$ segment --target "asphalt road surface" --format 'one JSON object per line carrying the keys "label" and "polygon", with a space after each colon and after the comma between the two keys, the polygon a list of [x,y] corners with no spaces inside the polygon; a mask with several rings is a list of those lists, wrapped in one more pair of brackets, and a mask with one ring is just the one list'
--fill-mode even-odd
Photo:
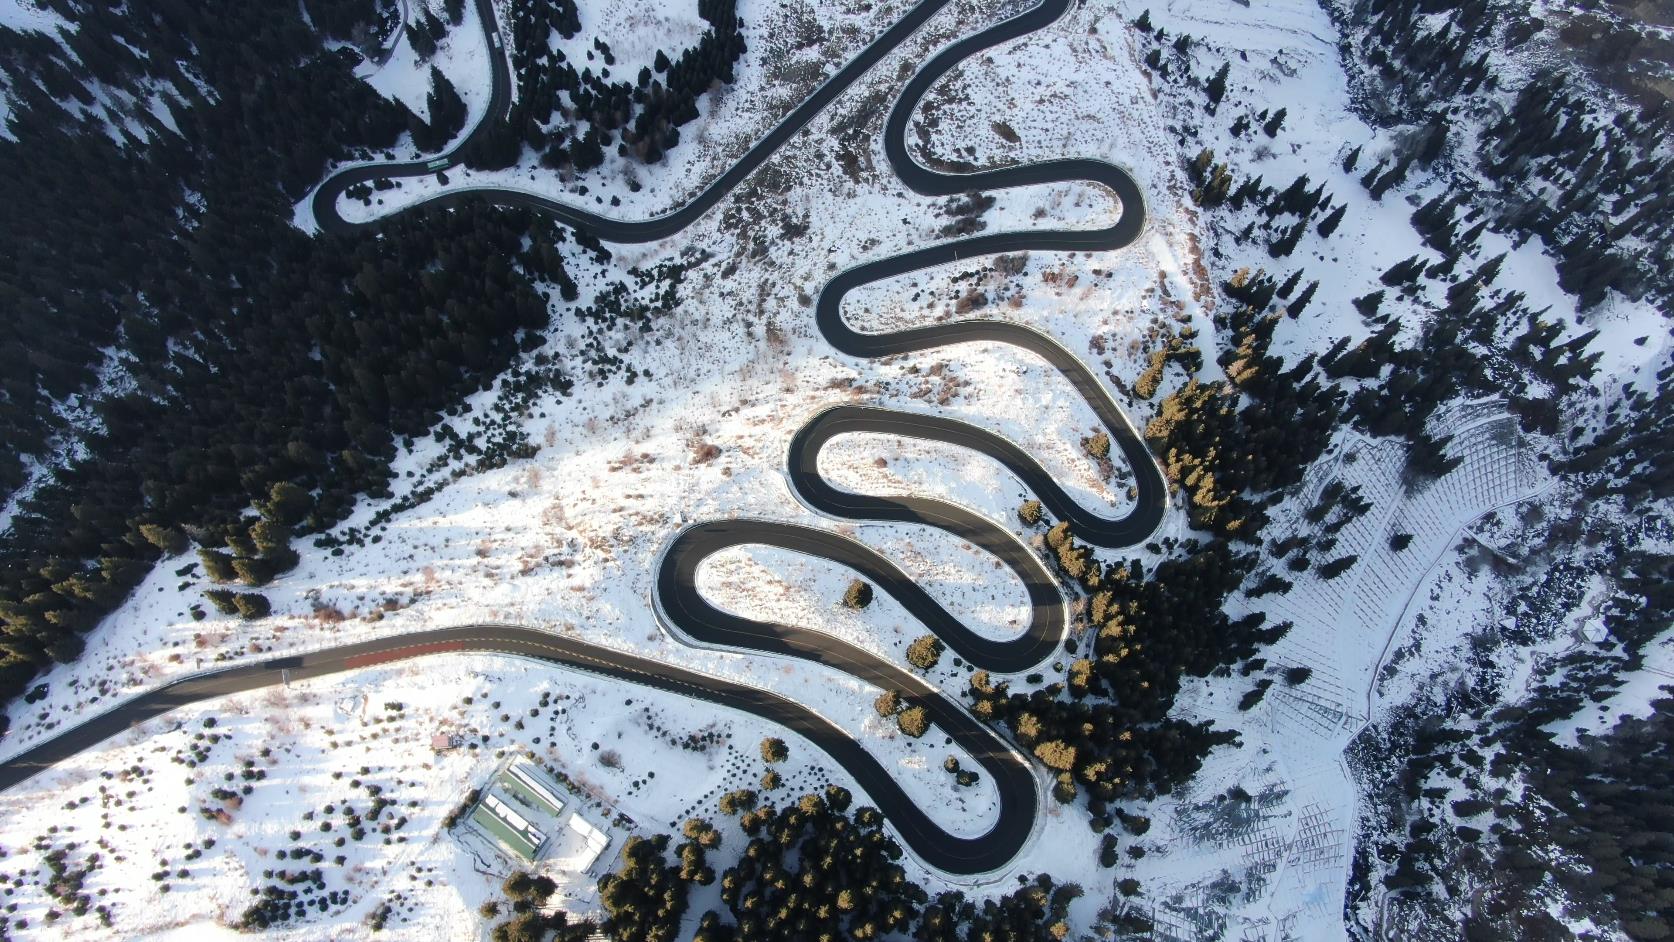
{"label": "asphalt road surface", "polygon": [[[807,708],[776,693],[541,630],[513,625],[477,624],[414,633],[193,675],[146,693],[0,763],[0,789],[9,788],[74,755],[177,707],[240,692],[425,656],[467,653],[517,655],[710,702],[769,719],[808,739],[847,770],[878,807],[886,813],[897,831],[929,864],[952,873],[967,872],[973,863],[986,863],[992,855],[982,840],[950,838],[902,791],[890,772],[843,730]],[[972,755],[990,774],[1020,765],[1022,761],[1006,744],[990,735]],[[1021,787],[1016,775],[994,776],[1004,806],[1028,805],[1032,815],[1035,789],[1024,765]],[[952,717],[935,716],[936,722],[955,722]],[[961,710],[963,721],[981,731]]]}
{"label": "asphalt road surface", "polygon": [[[983,452],[1003,464],[1037,495],[1052,517],[1070,521],[1078,538],[1109,548],[1137,544],[1157,527],[1167,500],[1162,474],[1126,415],[1086,365],[1050,336],[1023,325],[979,319],[879,334],[856,332],[842,319],[842,298],[856,287],[924,268],[1011,251],[1116,250],[1135,240],[1144,226],[1144,199],[1131,177],[1117,166],[1086,159],[1057,160],[967,174],[941,174],[914,163],[906,145],[906,128],[919,101],[936,81],[963,58],[1051,24],[1069,7],[1069,0],[1043,0],[1037,7],[943,48],[909,80],[885,123],[885,151],[893,170],[912,190],[929,197],[1074,180],[1104,185],[1121,201],[1122,215],[1115,225],[1100,229],[997,233],[938,245],[852,267],[824,286],[815,311],[824,338],[846,356],[870,358],[972,342],[1005,343],[1033,352],[1060,371],[1097,414],[1135,473],[1137,501],[1127,517],[1107,518],[1082,508],[1018,445],[976,426],[940,416],[846,405],[821,412],[797,433],[789,446],[789,477],[799,497],[816,511],[847,519],[903,522],[938,527],[992,554],[1019,577],[1030,598],[1030,624],[1015,638],[996,640],[972,632],[889,560],[855,540],[819,529],[763,520],[728,520],[697,524],[678,533],[666,548],[654,587],[658,613],[676,634],[695,644],[767,653],[821,663],[897,693],[926,709],[935,728],[965,749],[998,789],[999,813],[988,833],[972,838],[953,836],[931,820],[882,765],[843,729],[778,694],[537,629],[484,623],[415,633],[193,675],[151,691],[0,763],[0,788],[6,788],[134,726],[180,706],[234,693],[416,657],[464,652],[517,655],[651,687],[759,715],[804,736],[849,772],[906,844],[924,863],[951,874],[978,874],[1003,867],[1017,855],[1034,827],[1039,797],[1035,772],[1023,752],[914,672],[819,631],[741,618],[709,604],[696,589],[696,572],[704,559],[731,546],[769,545],[835,561],[863,575],[942,638],[954,654],[982,669],[1008,674],[1029,670],[1060,649],[1067,620],[1063,597],[1040,559],[1011,532],[962,507],[933,498],[868,496],[840,490],[818,474],[818,454],[831,437],[850,432],[878,432],[943,442]],[[425,202],[440,205],[481,202],[536,209],[607,242],[648,242],[677,233],[701,217],[856,80],[945,6],[949,0],[924,0],[817,89],[736,163],[685,206],[648,220],[614,220],[537,195],[484,187],[450,190]],[[350,233],[367,226],[342,219],[336,202],[349,187],[379,178],[412,177],[454,167],[486,122],[440,159],[350,167],[325,180],[311,200],[316,220],[326,234]],[[512,82],[505,54],[492,55],[491,121],[505,113]],[[478,14],[490,38],[499,36],[491,0],[475,0]]]}

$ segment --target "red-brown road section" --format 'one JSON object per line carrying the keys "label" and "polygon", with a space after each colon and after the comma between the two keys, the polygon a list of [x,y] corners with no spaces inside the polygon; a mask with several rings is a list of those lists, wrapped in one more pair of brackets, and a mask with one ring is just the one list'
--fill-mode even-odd
{"label": "red-brown road section", "polygon": [[344,658],[344,669],[362,668],[425,655],[462,651],[466,650],[466,644],[463,640],[425,644],[411,645],[397,650],[379,651],[355,655]]}

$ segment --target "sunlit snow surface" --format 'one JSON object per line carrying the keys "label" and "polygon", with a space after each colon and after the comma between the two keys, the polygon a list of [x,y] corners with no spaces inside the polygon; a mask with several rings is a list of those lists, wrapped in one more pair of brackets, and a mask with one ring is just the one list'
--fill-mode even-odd
{"label": "sunlit snow surface", "polygon": [[[888,171],[875,135],[903,69],[1017,4],[960,0],[883,62],[706,219],[665,243],[620,248],[602,271],[569,243],[561,247],[586,303],[630,266],[648,268],[698,248],[711,253],[649,335],[616,337],[647,377],[595,386],[577,367],[575,396],[544,395],[509,420],[541,448],[534,458],[464,477],[373,531],[381,541],[338,557],[302,545],[303,563],[268,589],[276,614],[256,622],[188,615],[206,585],[169,559],[90,637],[84,658],[50,673],[45,700],[12,706],[8,752],[144,688],[212,664],[486,619],[535,625],[784,692],[852,731],[949,830],[980,834],[994,812],[988,784],[959,790],[944,770],[941,738],[909,741],[873,713],[874,690],[842,674],[785,660],[690,649],[659,628],[648,598],[659,550],[683,523],[750,514],[853,533],[893,558],[984,635],[1015,631],[1024,597],[1007,572],[937,530],[831,522],[800,507],[782,476],[788,438],[821,406],[854,401],[951,414],[1018,439],[1085,505],[1120,515],[1129,501],[1120,477],[1104,481],[1076,444],[1092,415],[1047,366],[1009,348],[955,347],[874,364],[836,355],[814,332],[808,298],[838,269],[938,240],[937,202],[910,196]],[[385,938],[461,938],[480,930],[475,910],[498,882],[437,826],[442,814],[492,767],[496,749],[529,747],[649,829],[664,829],[761,776],[754,743],[777,730],[752,718],[539,665],[486,657],[438,658],[196,707],[150,724],[0,797],[0,872],[39,863],[29,844],[55,822],[61,839],[118,843],[88,885],[111,890],[118,930],[75,921],[83,938],[199,938],[236,917],[303,813],[343,797],[332,772],[369,767],[409,809],[405,843],[362,842],[330,880],[354,901],[274,933],[278,938],[372,938],[366,914],[402,894]],[[1341,537],[1364,551],[1359,566],[1330,583],[1300,578],[1290,596],[1249,602],[1297,625],[1268,658],[1315,671],[1300,687],[1277,684],[1254,712],[1236,711],[1247,678],[1187,682],[1175,715],[1240,730],[1243,745],[1214,753],[1194,783],[1149,807],[1148,855],[1103,871],[1083,813],[1048,802],[1040,830],[1010,870],[970,893],[1004,893],[1019,875],[1045,871],[1088,890],[1072,911],[1081,929],[1112,899],[1112,877],[1137,876],[1159,927],[1180,937],[1339,939],[1357,792],[1339,754],[1361,724],[1444,661],[1445,637],[1414,648],[1413,611],[1428,604],[1467,612],[1481,590],[1463,576],[1452,547],[1477,515],[1544,487],[1527,444],[1485,405],[1449,412],[1465,464],[1425,492],[1403,492],[1394,447],[1344,434],[1274,520],[1273,537],[1334,477],[1361,484],[1375,507]],[[1000,302],[978,312],[1045,328],[1125,388],[1143,368],[1147,336],[1180,320],[1213,337],[1210,279],[1271,262],[1263,249],[1214,238],[1190,202],[1170,124],[1204,120],[1200,103],[1153,89],[1127,25],[1143,4],[1082,6],[1053,27],[965,63],[926,99],[930,153],[983,165],[1079,155],[1128,166],[1147,193],[1149,228],[1135,245],[1116,253],[1035,253],[1019,277],[978,276]],[[1322,283],[1307,317],[1282,324],[1274,350],[1294,358],[1365,331],[1348,303],[1418,245],[1402,200],[1374,204],[1337,163],[1341,146],[1386,146],[1349,113],[1329,19],[1304,0],[1254,6],[1181,0],[1151,6],[1154,23],[1232,51],[1232,87],[1288,106],[1287,129],[1269,156],[1239,155],[1274,184],[1308,171],[1351,209],[1334,239],[1306,236],[1293,259]],[[570,183],[526,166],[496,174],[450,173],[450,186],[502,182],[639,218],[671,207],[715,176],[825,72],[900,15],[904,3],[817,4],[795,10],[744,0],[749,48],[735,87],[710,100],[662,165],[637,169],[638,193],[621,184],[618,162]],[[847,574],[829,563],[746,549],[711,561],[702,583],[721,606],[815,626],[885,655],[901,651],[920,630],[888,603],[854,614],[836,604]],[[1012,527],[1023,489],[992,461],[955,450],[868,437],[833,443],[821,467],[844,487],[943,496]],[[873,330],[948,319],[979,260],[873,285],[849,299],[849,317]],[[987,231],[1102,224],[1119,210],[1104,193],[1069,184],[1000,193]],[[1602,313],[1607,363],[1624,372],[1663,355],[1655,313],[1619,301]],[[436,58],[477,116],[486,101],[486,44],[469,19]],[[250,758],[269,771],[230,826],[197,815],[216,779]],[[1504,274],[1559,317],[1574,317],[1537,245],[1511,253]],[[671,14],[637,40],[605,35],[624,62],[691,41],[699,23]],[[421,108],[427,72],[403,46],[368,82]],[[440,444],[427,438],[396,462],[397,494],[450,476]],[[793,740],[785,794],[845,776],[805,743]],[[843,122],[873,129],[856,178],[840,170],[830,143]],[[229,736],[196,771],[170,762],[211,715]],[[627,0],[582,3],[583,36],[639,21]],[[558,304],[545,352],[572,359],[590,330]],[[490,737],[480,750],[432,756],[428,737],[442,726]],[[498,383],[447,423],[463,435],[505,401]],[[358,210],[370,219],[443,185],[423,177]],[[13,937],[54,937],[34,889],[15,898],[31,926]],[[790,49],[792,18],[813,16],[828,38],[811,49]],[[1258,798],[1259,812],[1232,817],[1214,798],[1236,784]],[[692,753],[657,733],[731,735],[730,744]],[[154,770],[148,784],[108,784],[99,773],[138,764]],[[190,870],[165,895],[151,877],[162,857]],[[367,525],[386,502],[365,501],[339,531]],[[138,793],[121,808],[101,809],[99,786]],[[561,697],[562,716],[528,717],[543,693]],[[182,845],[214,836],[215,851],[181,864]],[[945,663],[931,677],[957,695],[964,674]],[[1417,536],[1402,555],[1386,551],[1393,527]],[[907,859],[913,878],[936,890],[944,881]],[[566,885],[567,905],[586,910],[587,890]],[[776,234],[767,252],[749,251],[761,232]],[[1184,535],[1174,512],[1157,536]],[[1155,402],[1130,403],[1141,427]],[[3,23],[26,8],[6,0]],[[780,241],[783,222],[807,229]]]}

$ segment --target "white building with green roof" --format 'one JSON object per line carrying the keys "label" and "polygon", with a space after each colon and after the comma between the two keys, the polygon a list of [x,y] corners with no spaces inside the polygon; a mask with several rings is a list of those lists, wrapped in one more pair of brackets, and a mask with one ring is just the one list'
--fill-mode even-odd
{"label": "white building with green roof", "polygon": [[545,860],[562,871],[584,873],[592,867],[612,841],[607,831],[580,815],[577,799],[540,765],[521,756],[504,763],[481,790],[480,797],[467,818],[475,830],[521,867]]}

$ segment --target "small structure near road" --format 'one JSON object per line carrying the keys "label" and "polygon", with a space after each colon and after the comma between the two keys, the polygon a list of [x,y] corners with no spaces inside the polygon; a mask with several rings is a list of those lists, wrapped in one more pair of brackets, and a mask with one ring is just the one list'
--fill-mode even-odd
{"label": "small structure near road", "polygon": [[481,788],[479,799],[466,817],[470,831],[494,847],[496,851],[517,869],[551,870],[554,878],[566,883],[566,877],[590,884],[594,867],[613,842],[606,820],[592,821],[582,814],[582,803],[541,766],[525,757],[516,757],[501,765],[486,785]]}
{"label": "small structure near road", "polygon": [[463,747],[465,740],[463,735],[456,733],[437,733],[432,736],[431,745],[432,750],[437,753],[454,750]]}
{"label": "small structure near road", "polygon": [[589,870],[600,857],[609,844],[610,839],[607,833],[591,824],[579,815],[572,815],[569,822],[569,828],[582,840],[577,855],[572,861],[574,870],[581,872]]}

